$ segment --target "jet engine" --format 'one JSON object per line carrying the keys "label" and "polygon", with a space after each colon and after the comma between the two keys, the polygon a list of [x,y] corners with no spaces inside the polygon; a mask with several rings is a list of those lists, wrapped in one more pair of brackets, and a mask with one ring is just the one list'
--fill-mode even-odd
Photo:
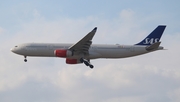
{"label": "jet engine", "polygon": [[55,56],[60,57],[68,57],[73,56],[73,52],[69,50],[61,49],[57,50],[54,51]]}
{"label": "jet engine", "polygon": [[82,63],[77,59],[70,59],[66,58],[66,63],[69,64],[75,64]]}

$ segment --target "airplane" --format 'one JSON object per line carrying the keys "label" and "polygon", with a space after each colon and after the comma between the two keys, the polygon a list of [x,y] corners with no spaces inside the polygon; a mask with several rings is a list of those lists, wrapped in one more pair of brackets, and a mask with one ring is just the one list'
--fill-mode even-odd
{"label": "airplane", "polygon": [[24,56],[24,61],[27,62],[27,56],[42,57],[53,57],[66,58],[66,63],[69,64],[76,64],[83,63],[91,68],[95,68],[94,67],[90,62],[91,59],[104,58],[123,58],[135,56],[159,50],[163,50],[163,47],[159,45],[161,44],[160,39],[166,27],[166,25],[160,25],[152,31],[149,35],[140,42],[136,44],[132,45],[123,45],[117,44],[113,45],[101,44],[92,44],[92,40],[97,30],[97,27],[96,27],[84,37],[76,43],[75,44],[59,43],[28,43],[20,44],[11,49],[12,52],[20,55]]}

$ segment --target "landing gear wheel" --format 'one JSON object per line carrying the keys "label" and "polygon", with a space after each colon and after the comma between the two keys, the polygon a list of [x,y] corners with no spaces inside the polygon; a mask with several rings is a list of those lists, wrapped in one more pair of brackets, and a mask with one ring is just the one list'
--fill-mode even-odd
{"label": "landing gear wheel", "polygon": [[24,56],[25,60],[24,58],[24,62],[27,62],[26,56]]}
{"label": "landing gear wheel", "polygon": [[27,59],[24,59],[24,62],[27,62]]}
{"label": "landing gear wheel", "polygon": [[89,63],[86,61],[84,61],[84,64],[87,66],[89,66]]}
{"label": "landing gear wheel", "polygon": [[86,59],[80,58],[80,62],[85,64],[85,65],[90,67],[92,69],[95,67],[89,62],[91,61]]}
{"label": "landing gear wheel", "polygon": [[93,65],[89,65],[89,66],[92,70],[94,67]]}

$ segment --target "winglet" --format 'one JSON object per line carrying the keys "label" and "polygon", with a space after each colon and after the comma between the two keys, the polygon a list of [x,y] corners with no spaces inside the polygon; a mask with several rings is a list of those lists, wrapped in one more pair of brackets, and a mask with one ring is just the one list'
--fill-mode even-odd
{"label": "winglet", "polygon": [[96,31],[97,29],[97,27],[96,27],[92,30]]}
{"label": "winglet", "polygon": [[159,25],[156,29],[149,34],[146,38],[137,44],[134,45],[151,45],[157,42],[159,42],[160,39],[166,27],[166,25]]}

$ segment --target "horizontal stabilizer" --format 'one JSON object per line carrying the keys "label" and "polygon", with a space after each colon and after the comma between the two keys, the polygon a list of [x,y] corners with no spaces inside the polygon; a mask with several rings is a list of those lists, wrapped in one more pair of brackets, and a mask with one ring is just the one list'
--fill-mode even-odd
{"label": "horizontal stabilizer", "polygon": [[146,50],[149,51],[155,50],[158,49],[159,46],[161,42],[157,42],[151,45],[146,47]]}

